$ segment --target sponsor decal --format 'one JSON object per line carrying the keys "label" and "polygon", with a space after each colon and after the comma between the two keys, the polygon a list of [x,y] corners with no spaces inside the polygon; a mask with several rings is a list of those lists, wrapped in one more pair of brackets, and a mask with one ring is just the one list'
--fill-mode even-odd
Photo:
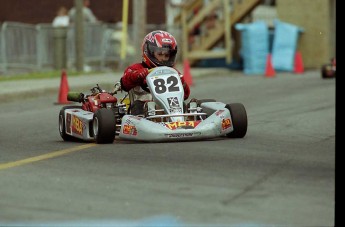
{"label": "sponsor decal", "polygon": [[219,110],[217,111],[216,112],[216,116],[222,115],[221,114],[225,111],[223,110]]}
{"label": "sponsor decal", "polygon": [[132,124],[132,122],[128,117],[125,121],[125,124],[129,124],[128,125]]}
{"label": "sponsor decal", "polygon": [[[136,116],[133,115],[128,117],[136,120],[140,120],[143,118]],[[128,118],[127,120],[130,122],[131,122]],[[126,120],[126,122],[127,122],[127,121]]]}
{"label": "sponsor decal", "polygon": [[162,41],[163,42],[165,42],[172,43],[172,40],[167,38],[163,38]]}
{"label": "sponsor decal", "polygon": [[137,130],[135,126],[131,125],[124,125],[123,128],[123,134],[132,135],[136,136],[137,134]]}
{"label": "sponsor decal", "polygon": [[177,97],[169,97],[168,99],[167,97],[168,104],[169,102],[169,107],[172,108],[180,107],[180,105]]}
{"label": "sponsor decal", "polygon": [[84,124],[82,120],[75,116],[72,116],[72,132],[77,134],[82,135],[83,133]]}
{"label": "sponsor decal", "polygon": [[231,119],[229,118],[225,118],[227,119],[223,119],[222,122],[222,130],[224,130],[230,128],[232,125]]}
{"label": "sponsor decal", "polygon": [[200,132],[198,133],[182,133],[166,134],[164,135],[168,138],[183,138],[197,136],[201,134]]}
{"label": "sponsor decal", "polygon": [[68,113],[66,115],[66,132],[67,134],[71,134],[71,115],[72,114]]}
{"label": "sponsor decal", "polygon": [[166,127],[172,130],[184,128],[182,129],[192,129],[196,127],[200,122],[201,121],[188,121],[184,122],[174,122],[164,123]]}
{"label": "sponsor decal", "polygon": [[178,113],[182,113],[182,108],[179,107],[175,108],[177,107],[173,108],[170,108],[169,110],[171,114]]}

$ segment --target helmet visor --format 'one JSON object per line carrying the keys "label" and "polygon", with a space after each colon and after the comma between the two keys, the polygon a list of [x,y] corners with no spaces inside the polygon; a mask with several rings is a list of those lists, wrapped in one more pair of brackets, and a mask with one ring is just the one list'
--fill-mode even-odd
{"label": "helmet visor", "polygon": [[170,66],[170,67],[174,65],[177,51],[176,49],[173,49],[169,46],[158,47],[156,46],[148,45],[147,47],[150,57],[150,58],[156,65],[163,66]]}

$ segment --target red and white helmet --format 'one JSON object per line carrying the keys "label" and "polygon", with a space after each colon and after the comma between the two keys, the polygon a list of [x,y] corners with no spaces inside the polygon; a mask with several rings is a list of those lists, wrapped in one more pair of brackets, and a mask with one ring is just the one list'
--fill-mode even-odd
{"label": "red and white helmet", "polygon": [[[159,66],[166,66],[173,67],[175,63],[177,51],[177,43],[174,37],[169,33],[165,31],[160,30],[156,30],[151,32],[146,35],[143,41],[142,46],[142,53],[143,61],[148,67],[153,68]],[[159,52],[161,51],[168,51],[170,55],[169,59],[167,61],[161,62],[157,60],[154,56],[154,52]]]}

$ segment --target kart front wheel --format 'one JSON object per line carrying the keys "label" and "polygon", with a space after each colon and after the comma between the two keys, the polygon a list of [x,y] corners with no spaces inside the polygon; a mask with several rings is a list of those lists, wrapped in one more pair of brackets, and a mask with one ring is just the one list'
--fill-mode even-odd
{"label": "kart front wheel", "polygon": [[116,121],[115,116],[113,111],[109,109],[101,108],[95,112],[93,119],[93,128],[94,138],[96,142],[96,143],[100,144],[113,143],[114,139],[115,139],[116,127]]}
{"label": "kart front wheel", "polygon": [[231,103],[233,104],[228,104],[224,107],[226,108],[230,111],[233,127],[233,131],[231,132],[226,135],[228,138],[242,138],[246,135],[248,122],[247,118],[247,114],[244,105],[240,103]]}

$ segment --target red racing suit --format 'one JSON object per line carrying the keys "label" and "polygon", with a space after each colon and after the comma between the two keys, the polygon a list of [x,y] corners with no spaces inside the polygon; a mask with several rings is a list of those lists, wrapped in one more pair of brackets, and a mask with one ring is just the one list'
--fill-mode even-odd
{"label": "red racing suit", "polygon": [[[150,69],[144,64],[146,63],[136,63],[132,65],[131,65],[125,69],[124,73],[121,79],[120,80],[121,84],[121,88],[125,91],[128,92],[132,89],[138,86],[141,87],[145,83],[138,75],[142,69],[146,68]],[[177,70],[180,76],[181,80],[184,90],[184,100],[188,99],[188,98],[190,94],[190,89],[189,85],[185,82],[183,75],[176,69],[174,70]]]}

